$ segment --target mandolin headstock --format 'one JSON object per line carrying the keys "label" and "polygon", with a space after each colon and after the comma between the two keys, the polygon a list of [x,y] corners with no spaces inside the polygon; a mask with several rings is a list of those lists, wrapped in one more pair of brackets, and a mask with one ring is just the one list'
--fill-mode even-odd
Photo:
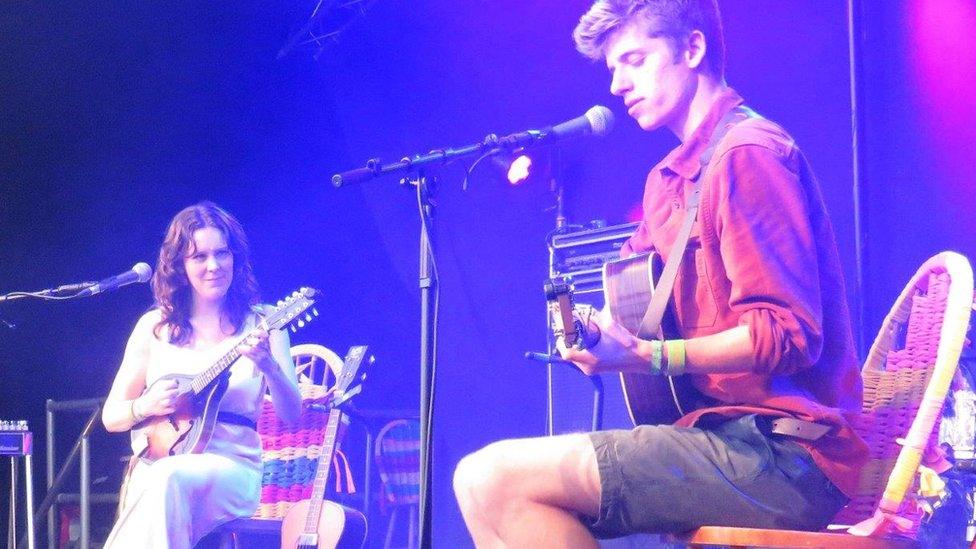
{"label": "mandolin headstock", "polygon": [[266,319],[267,329],[281,329],[287,327],[294,333],[319,315],[318,310],[312,306],[316,303],[315,297],[319,292],[311,287],[302,287],[283,299],[278,301],[274,310]]}

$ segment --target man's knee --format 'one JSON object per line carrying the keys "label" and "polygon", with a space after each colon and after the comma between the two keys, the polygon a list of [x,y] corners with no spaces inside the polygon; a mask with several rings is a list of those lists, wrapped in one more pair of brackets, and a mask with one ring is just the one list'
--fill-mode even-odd
{"label": "man's knee", "polygon": [[504,457],[511,451],[512,441],[499,441],[491,444],[477,451],[462,458],[455,469],[453,481],[454,490],[459,503],[462,508],[477,506],[481,503],[501,496],[500,492],[507,483],[505,479],[509,474],[506,464],[511,462]]}

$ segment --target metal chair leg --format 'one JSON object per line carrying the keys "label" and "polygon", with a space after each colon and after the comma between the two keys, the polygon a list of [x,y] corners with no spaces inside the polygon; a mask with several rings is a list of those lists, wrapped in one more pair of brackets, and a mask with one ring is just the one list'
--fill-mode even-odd
{"label": "metal chair leg", "polygon": [[384,544],[384,549],[388,549],[391,547],[392,535],[395,527],[396,519],[400,510],[399,506],[394,508],[389,519],[387,531]]}
{"label": "metal chair leg", "polygon": [[418,517],[417,517],[419,506],[415,504],[410,506],[409,511],[408,540],[408,544],[407,542],[408,549],[417,549],[417,535]]}

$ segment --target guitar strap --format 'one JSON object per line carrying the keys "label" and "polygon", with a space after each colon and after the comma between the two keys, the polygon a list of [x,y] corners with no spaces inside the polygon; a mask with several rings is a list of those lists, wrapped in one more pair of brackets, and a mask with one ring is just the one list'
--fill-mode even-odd
{"label": "guitar strap", "polygon": [[695,180],[692,192],[686,203],[686,214],[662,273],[655,285],[651,300],[641,322],[638,333],[647,336],[660,333],[660,325],[668,302],[671,296],[679,265],[684,255],[699,208],[702,184],[709,167],[710,161],[719,143],[732,128],[739,123],[750,118],[760,117],[759,115],[747,107],[739,106],[728,112],[719,122],[714,130],[707,146],[700,158],[701,168]]}

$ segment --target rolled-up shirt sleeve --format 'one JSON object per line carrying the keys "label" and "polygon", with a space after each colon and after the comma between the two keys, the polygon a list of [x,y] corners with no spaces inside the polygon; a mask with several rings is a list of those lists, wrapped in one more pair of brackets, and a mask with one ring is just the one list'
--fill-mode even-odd
{"label": "rolled-up shirt sleeve", "polygon": [[636,229],[634,234],[623,244],[620,250],[620,258],[626,258],[638,253],[637,249],[645,250],[649,248],[649,237],[647,227],[645,222],[641,221]]}
{"label": "rolled-up shirt sleeve", "polygon": [[720,157],[713,169],[717,172],[707,193],[703,215],[711,215],[715,233],[702,238],[717,237],[724,268],[730,283],[729,307],[739,317],[738,324],[748,326],[753,345],[754,371],[761,374],[787,375],[809,367],[819,359],[823,343],[822,303],[819,283],[817,246],[809,219],[808,196],[798,177],[799,153],[795,147],[781,152],[756,143],[732,147]]}

